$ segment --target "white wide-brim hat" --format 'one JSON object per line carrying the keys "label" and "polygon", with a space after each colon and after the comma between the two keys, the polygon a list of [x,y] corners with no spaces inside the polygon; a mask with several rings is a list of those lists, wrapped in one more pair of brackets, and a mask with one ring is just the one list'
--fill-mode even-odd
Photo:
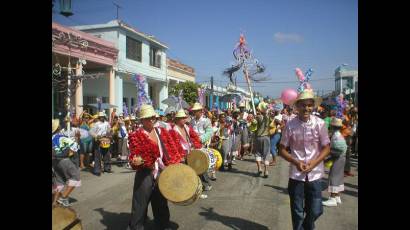
{"label": "white wide-brim hat", "polygon": [[156,114],[154,109],[152,105],[145,104],[141,106],[139,113],[139,118],[141,119],[153,117],[156,117],[157,114]]}
{"label": "white wide-brim hat", "polygon": [[182,109],[181,109],[176,113],[175,118],[186,118],[187,116],[184,110]]}
{"label": "white wide-brim hat", "polygon": [[296,105],[297,102],[301,100],[313,99],[314,101],[314,107],[318,107],[322,102],[324,100],[320,97],[315,96],[313,90],[307,89],[303,91],[302,91],[292,103],[291,101],[291,105]]}
{"label": "white wide-brim hat", "polygon": [[192,111],[201,110],[203,109],[202,105],[200,103],[196,102],[197,103],[194,103],[193,107],[191,109]]}
{"label": "white wide-brim hat", "polygon": [[105,113],[103,112],[99,112],[98,115],[98,117],[106,117]]}
{"label": "white wide-brim hat", "polygon": [[52,133],[53,133],[58,129],[59,125],[59,119],[52,119]]}

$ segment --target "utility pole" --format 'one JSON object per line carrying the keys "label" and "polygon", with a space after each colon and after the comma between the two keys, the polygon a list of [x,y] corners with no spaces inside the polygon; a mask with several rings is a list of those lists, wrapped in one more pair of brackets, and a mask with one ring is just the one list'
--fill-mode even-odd
{"label": "utility pole", "polygon": [[117,12],[116,20],[117,19],[118,21],[119,17],[119,8],[121,8],[120,5],[117,4],[113,2],[114,6],[115,5],[117,9],[116,13]]}

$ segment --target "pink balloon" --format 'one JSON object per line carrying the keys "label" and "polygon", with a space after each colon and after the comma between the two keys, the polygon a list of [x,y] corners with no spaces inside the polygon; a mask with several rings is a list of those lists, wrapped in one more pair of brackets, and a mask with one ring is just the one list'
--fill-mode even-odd
{"label": "pink balloon", "polygon": [[290,105],[291,102],[297,98],[297,91],[293,89],[284,89],[286,90],[282,91],[281,96],[281,100],[282,100],[284,104],[289,105]]}
{"label": "pink balloon", "polygon": [[306,78],[305,77],[301,69],[300,68],[296,68],[295,71],[297,76],[300,81],[302,81]]}

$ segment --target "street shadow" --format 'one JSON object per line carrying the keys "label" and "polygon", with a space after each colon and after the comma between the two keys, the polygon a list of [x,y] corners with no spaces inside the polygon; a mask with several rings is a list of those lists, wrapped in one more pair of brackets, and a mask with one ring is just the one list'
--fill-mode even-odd
{"label": "street shadow", "polygon": [[341,192],[344,194],[346,194],[351,196],[358,197],[358,192],[356,191],[349,190],[345,190]]}
{"label": "street shadow", "polygon": [[235,168],[233,168],[230,170],[228,170],[227,168],[223,171],[222,172],[226,173],[241,174],[249,176],[258,177],[259,177],[258,173],[256,172],[241,171]]}
{"label": "street shadow", "polygon": [[[94,209],[94,210],[99,212],[103,219],[99,221],[107,228],[104,229],[111,230],[122,230],[127,229],[131,217],[131,213],[117,213],[105,211],[103,208],[96,208],[98,209]],[[147,217],[144,225],[144,229],[149,230],[156,230],[158,229],[153,219],[151,219]],[[179,228],[179,226],[177,223],[170,221],[170,225],[171,229],[175,230]]]}
{"label": "street shadow", "polygon": [[126,229],[130,220],[131,214],[129,213],[117,213],[105,211],[103,208],[98,208],[93,210],[97,211],[101,214],[102,218],[100,221],[106,228],[104,229],[111,230],[115,230]]}
{"label": "street shadow", "polygon": [[119,173],[135,173],[137,171],[133,170],[128,170],[130,171],[123,171]]}
{"label": "street shadow", "polygon": [[271,187],[275,189],[280,191],[281,193],[288,194],[288,189],[286,188],[281,187],[267,184],[266,184],[263,186],[270,187]]}
{"label": "street shadow", "polygon": [[249,162],[256,163],[255,159],[248,159],[244,158],[240,161],[245,161]]}
{"label": "street shadow", "polygon": [[200,212],[199,215],[203,216],[208,220],[213,221],[217,221],[232,229],[243,229],[262,230],[268,230],[268,227],[265,226],[251,221],[240,218],[221,215],[213,211],[213,208],[209,208],[209,209],[201,207],[204,211],[205,212]]}
{"label": "street shadow", "polygon": [[344,185],[350,187],[350,188],[359,189],[358,187],[359,186],[354,184],[348,183],[346,183],[345,181]]}

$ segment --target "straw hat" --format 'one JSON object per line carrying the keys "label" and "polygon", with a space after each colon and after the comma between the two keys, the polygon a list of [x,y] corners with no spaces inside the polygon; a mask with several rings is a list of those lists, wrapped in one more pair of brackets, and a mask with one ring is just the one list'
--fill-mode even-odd
{"label": "straw hat", "polygon": [[57,119],[52,119],[52,133],[53,133],[58,129],[59,125],[59,120]]}
{"label": "straw hat", "polygon": [[98,114],[96,114],[92,116],[92,119],[97,119],[98,118]]}
{"label": "straw hat", "polygon": [[196,102],[195,104],[194,102],[194,105],[191,109],[192,111],[201,110],[203,109],[202,105],[200,103]]}
{"label": "straw hat", "polygon": [[318,107],[321,103],[323,99],[319,97],[315,96],[313,90],[305,90],[301,92],[297,97],[291,104],[292,105],[296,105],[296,103],[300,100],[313,99],[314,101],[314,107]]}
{"label": "straw hat", "polygon": [[124,118],[124,121],[130,121],[130,117],[128,116]]}
{"label": "straw hat", "polygon": [[105,113],[101,111],[101,112],[98,113],[98,117],[106,117]]}
{"label": "straw hat", "polygon": [[241,107],[245,107],[245,103],[243,102],[241,102],[238,107],[241,108]]}
{"label": "straw hat", "polygon": [[133,114],[130,118],[131,122],[132,121],[136,120],[136,118]]}
{"label": "straw hat", "polygon": [[157,113],[156,115],[154,108],[153,109],[152,105],[145,104],[141,106],[139,114],[139,118],[141,119],[153,117],[156,117]]}
{"label": "straw hat", "polygon": [[181,109],[176,113],[175,118],[186,118],[187,116],[184,110],[182,109]]}
{"label": "straw hat", "polygon": [[343,126],[342,121],[343,120],[335,117],[333,117],[330,124],[332,126],[338,127],[342,127]]}

